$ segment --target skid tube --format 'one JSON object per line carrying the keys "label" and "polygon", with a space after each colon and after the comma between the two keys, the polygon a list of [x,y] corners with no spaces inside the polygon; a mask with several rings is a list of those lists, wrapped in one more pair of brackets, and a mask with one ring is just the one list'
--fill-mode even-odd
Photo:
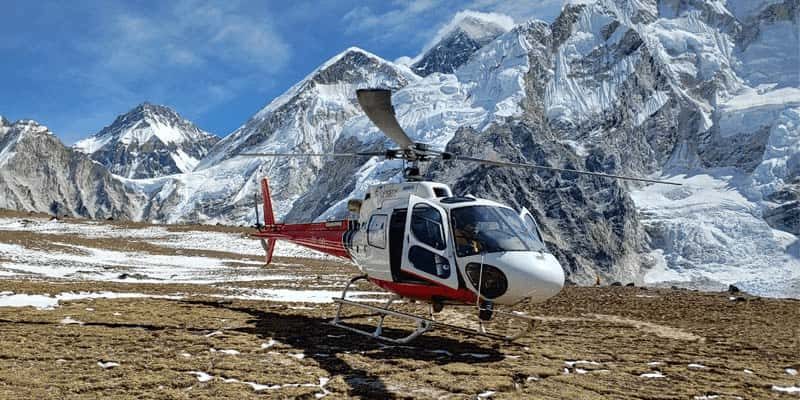
{"label": "skid tube", "polygon": [[[501,341],[512,342],[533,330],[535,320],[528,316],[494,310],[494,312],[517,320],[525,321],[525,328],[513,335],[503,335],[486,332],[481,321],[478,330],[474,329],[440,322],[432,319],[432,313],[430,319],[394,310],[388,308],[394,301],[399,300],[399,296],[392,296],[383,307],[361,303],[346,299],[347,292],[356,281],[368,279],[366,275],[360,275],[351,279],[343,290],[341,297],[332,298],[337,305],[336,317],[328,323],[332,325],[356,333],[377,339],[397,344],[407,344],[421,335],[436,328],[454,331],[465,334],[483,337]],[[373,331],[369,331],[350,326],[344,323],[342,315],[342,309],[344,305],[365,309],[380,317],[377,327]],[[415,330],[408,335],[400,338],[391,338],[383,335],[383,323],[386,316],[390,316],[411,321],[415,324]]]}

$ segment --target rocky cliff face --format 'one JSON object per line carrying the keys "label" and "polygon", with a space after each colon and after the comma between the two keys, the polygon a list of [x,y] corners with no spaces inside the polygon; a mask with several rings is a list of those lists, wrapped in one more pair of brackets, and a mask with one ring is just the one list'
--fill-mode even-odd
{"label": "rocky cliff face", "polygon": [[139,208],[144,200],[144,195],[127,190],[125,186],[101,165],[91,160],[85,155],[66,147],[44,126],[28,119],[11,124],[6,121],[0,121],[0,208],[44,212],[60,216],[65,215],[81,216],[93,218],[113,218],[136,219],[140,217]]}
{"label": "rocky cliff face", "polygon": [[75,144],[74,148],[89,155],[93,159],[99,162],[115,174],[132,179],[150,178],[188,172],[192,171],[209,150],[220,139],[201,130],[168,107],[147,103],[143,103],[125,114],[118,116],[113,123],[96,134]]}

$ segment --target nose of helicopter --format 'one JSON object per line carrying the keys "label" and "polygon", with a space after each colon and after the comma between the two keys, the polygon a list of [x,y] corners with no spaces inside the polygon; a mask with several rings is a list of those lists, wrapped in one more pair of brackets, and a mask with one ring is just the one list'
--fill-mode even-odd
{"label": "nose of helicopter", "polygon": [[494,301],[500,304],[514,304],[525,298],[530,298],[532,302],[540,302],[557,295],[564,286],[565,278],[564,272],[560,264],[552,254],[536,252],[507,252],[498,255],[497,264],[502,265],[508,280],[508,291]]}

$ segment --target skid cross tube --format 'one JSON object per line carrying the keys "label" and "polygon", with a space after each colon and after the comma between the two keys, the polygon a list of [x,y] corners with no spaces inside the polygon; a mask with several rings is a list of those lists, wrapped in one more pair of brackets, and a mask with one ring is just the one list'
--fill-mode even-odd
{"label": "skid cross tube", "polygon": [[[346,299],[347,293],[355,282],[368,279],[367,275],[360,275],[351,279],[345,287],[341,296],[333,299],[337,306],[336,316],[329,324],[358,334],[397,344],[407,344],[421,335],[436,328],[454,331],[464,334],[479,336],[502,341],[514,341],[531,331],[534,327],[535,318],[523,315],[495,310],[495,313],[516,320],[524,321],[525,326],[521,331],[511,335],[503,335],[487,332],[480,327],[476,330],[472,328],[449,324],[433,320],[432,316],[427,318],[389,309],[392,303],[401,298],[395,295],[389,298],[383,307],[361,303]],[[367,310],[380,318],[376,328],[370,331],[345,324],[342,310],[345,305]],[[391,338],[383,335],[383,324],[386,316],[390,316],[414,322],[415,329],[405,337],[397,338]]]}
{"label": "skid cross tube", "polygon": [[[415,339],[424,333],[430,331],[433,327],[432,321],[417,316],[380,307],[356,302],[339,298],[334,298],[334,302],[338,304],[337,316],[330,324],[356,333],[397,344],[406,344]],[[343,323],[339,313],[343,305],[348,305],[363,308],[380,314],[380,320],[379,324],[374,331],[369,331],[350,326]],[[415,328],[413,332],[406,336],[401,338],[391,338],[383,335],[383,320],[386,316],[390,316],[410,320],[415,322]]]}
{"label": "skid cross tube", "polygon": [[[342,293],[341,297],[332,299],[337,305],[336,317],[330,323],[331,325],[367,336],[398,344],[405,344],[413,340],[424,333],[432,329],[432,326],[427,320],[408,314],[387,309],[394,301],[400,298],[397,296],[392,296],[386,303],[384,307],[379,307],[360,303],[352,301],[346,299],[347,292],[356,281],[368,279],[366,275],[360,275],[351,279],[345,287]],[[347,325],[343,322],[342,313],[342,309],[344,305],[348,305],[363,308],[376,313],[379,315],[379,322],[375,330],[371,332]],[[387,337],[383,335],[383,324],[384,320],[387,315],[412,320],[415,324],[416,328],[412,333],[404,337],[396,339]]]}

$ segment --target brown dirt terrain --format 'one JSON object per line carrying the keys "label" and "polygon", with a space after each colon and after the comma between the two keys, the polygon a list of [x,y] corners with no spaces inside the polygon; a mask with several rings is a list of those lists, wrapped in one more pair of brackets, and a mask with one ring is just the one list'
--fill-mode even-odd
{"label": "brown dirt terrain", "polygon": [[[515,346],[442,330],[430,332],[408,347],[387,345],[326,325],[335,308],[329,304],[305,305],[211,298],[214,289],[207,286],[83,283],[43,283],[28,281],[0,281],[0,289],[22,293],[52,293],[68,291],[99,290],[161,294],[194,293],[179,300],[153,299],[100,299],[65,302],[53,310],[0,307],[0,398],[204,398],[313,397],[321,392],[319,378],[331,379],[325,387],[331,398],[355,396],[373,397],[470,398],[491,392],[493,398],[691,398],[704,395],[750,398],[788,397],[773,390],[773,385],[787,387],[800,385],[800,378],[785,373],[786,368],[800,369],[800,301],[751,298],[732,302],[726,294],[632,288],[567,288],[561,295],[541,305],[522,307],[531,314],[541,317],[535,332]],[[266,385],[308,384],[255,391],[246,384],[223,381],[231,378]],[[211,381],[201,382],[189,372],[201,371],[216,376]],[[97,362],[119,362],[118,368],[102,369]],[[422,312],[420,305],[402,305],[403,310]],[[664,378],[647,378],[640,375],[659,371]],[[211,349],[234,349],[240,354],[229,355]],[[67,316],[84,324],[62,324]],[[278,344],[261,348],[272,340]]]}
{"label": "brown dirt terrain", "polygon": [[[638,399],[709,398],[726,399],[799,398],[775,389],[800,386],[800,376],[788,374],[787,369],[800,370],[800,301],[681,290],[622,287],[567,287],[560,295],[542,304],[523,304],[514,308],[537,318],[535,332],[512,345],[446,330],[429,331],[410,346],[388,345],[326,324],[336,311],[332,304],[285,303],[222,298],[232,294],[225,285],[165,284],[7,278],[0,281],[0,290],[20,294],[46,294],[104,291],[176,296],[172,298],[90,299],[61,302],[57,308],[40,310],[32,307],[0,307],[0,398],[155,399],[337,398],[452,398]],[[328,261],[283,259],[296,264],[271,267],[278,273],[292,273],[314,279],[299,281],[308,287],[334,289],[356,272],[353,267]],[[102,248],[122,248],[153,254],[188,251],[124,239],[91,239],[65,236],[53,241]],[[0,231],[0,243],[16,243],[27,247],[69,251],[35,233]],[[475,313],[467,309],[447,309],[436,318],[467,325]],[[254,281],[238,283],[239,287],[261,288],[278,287],[286,282]],[[402,311],[425,314],[423,304],[399,304]],[[386,320],[389,328],[407,327],[393,320]],[[356,322],[374,322],[374,318],[366,316]]]}

